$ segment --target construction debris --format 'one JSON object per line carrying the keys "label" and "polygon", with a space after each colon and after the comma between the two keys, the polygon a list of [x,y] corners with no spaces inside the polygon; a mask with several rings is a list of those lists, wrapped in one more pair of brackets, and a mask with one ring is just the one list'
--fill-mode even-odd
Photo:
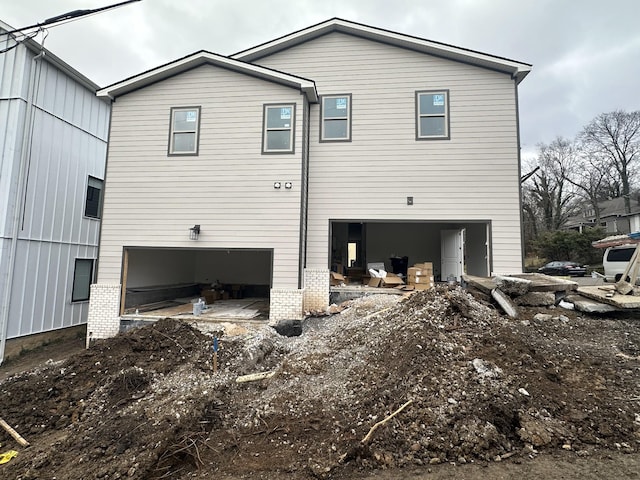
{"label": "construction debris", "polygon": [[[538,311],[520,305],[518,321],[505,317],[456,286],[444,285],[409,295],[374,295],[353,301],[341,314],[305,320],[301,337],[282,337],[272,327],[252,325],[243,335],[220,337],[217,374],[212,371],[211,336],[180,320],[163,320],[107,340],[97,340],[92,348],[70,359],[5,379],[0,385],[3,395],[3,417],[31,439],[32,446],[0,469],[1,478],[161,479],[248,478],[305,480],[323,478],[361,478],[362,474],[384,468],[386,478],[408,478],[416,468],[462,468],[447,465],[530,460],[542,451],[576,456],[575,461],[593,456],[599,451],[637,451],[640,438],[637,393],[640,377],[640,325],[635,321],[591,319],[572,311],[544,310],[549,317],[533,317]],[[236,384],[238,377],[279,372],[268,380]],[[607,468],[607,475],[615,479],[624,476]],[[449,476],[471,478],[457,471]],[[12,441],[8,433],[0,442]]]}

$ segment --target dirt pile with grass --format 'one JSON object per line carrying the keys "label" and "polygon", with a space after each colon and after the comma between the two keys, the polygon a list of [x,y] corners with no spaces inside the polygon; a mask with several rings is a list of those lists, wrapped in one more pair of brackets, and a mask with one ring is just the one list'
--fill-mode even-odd
{"label": "dirt pile with grass", "polygon": [[[0,469],[1,478],[32,479],[101,479],[274,478],[350,478],[358,471],[452,463],[491,462],[560,448],[584,457],[601,448],[635,452],[640,444],[640,328],[635,320],[592,319],[549,309],[544,316],[527,310],[520,320],[506,319],[459,288],[442,287],[400,300],[394,296],[375,296],[359,299],[339,315],[305,320],[303,336],[286,338],[265,325],[238,336],[221,336],[217,372],[212,371],[212,335],[182,322],[165,320],[96,344],[91,349],[64,362],[4,380],[2,416],[33,444]],[[263,371],[276,372],[270,379],[237,384],[236,377]],[[1,432],[0,442],[7,443],[12,439]]]}

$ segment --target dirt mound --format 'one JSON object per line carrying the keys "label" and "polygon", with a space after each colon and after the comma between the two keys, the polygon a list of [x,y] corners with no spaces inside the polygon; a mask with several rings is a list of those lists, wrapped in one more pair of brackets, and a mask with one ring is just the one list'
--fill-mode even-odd
{"label": "dirt mound", "polygon": [[[167,320],[102,342],[65,363],[7,379],[2,385],[4,405],[2,416],[33,444],[18,457],[0,468],[3,478],[35,479],[92,478],[215,478],[349,478],[357,470],[495,460],[557,448],[587,455],[597,447],[635,451],[640,441],[640,404],[636,395],[640,379],[640,329],[634,321],[589,319],[552,311],[545,316],[530,314],[518,322],[504,318],[460,289],[441,288],[417,293],[400,302],[396,296],[371,296],[356,301],[340,315],[306,321],[302,337],[284,338],[268,327],[259,327],[242,336],[221,338],[217,373],[211,371],[212,338],[185,323]],[[276,372],[270,379],[237,384],[236,377],[262,371]]]}

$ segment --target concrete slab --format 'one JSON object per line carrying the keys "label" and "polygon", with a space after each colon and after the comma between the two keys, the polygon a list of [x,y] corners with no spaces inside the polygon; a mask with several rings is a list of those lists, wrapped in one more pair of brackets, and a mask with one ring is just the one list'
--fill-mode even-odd
{"label": "concrete slab", "polygon": [[564,300],[573,304],[576,310],[586,313],[608,313],[619,310],[615,306],[578,295],[574,294],[565,296]]}
{"label": "concrete slab", "polygon": [[[575,291],[579,286],[577,282],[558,277],[554,277],[536,273],[511,274],[510,277],[518,278],[530,281],[529,287],[529,291],[540,292]],[[497,286],[496,277],[482,277],[470,275],[462,275],[463,281],[486,293],[490,293]]]}
{"label": "concrete slab", "polygon": [[635,309],[640,309],[640,296],[628,295],[621,295],[616,293],[613,286],[608,287],[594,286],[583,286],[577,289],[577,293],[583,296],[596,301],[614,306],[618,309],[624,310]]}

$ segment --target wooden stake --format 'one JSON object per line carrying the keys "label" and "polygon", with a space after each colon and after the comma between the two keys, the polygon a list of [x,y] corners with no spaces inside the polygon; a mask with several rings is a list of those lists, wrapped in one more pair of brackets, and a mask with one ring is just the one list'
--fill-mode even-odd
{"label": "wooden stake", "polygon": [[414,401],[409,400],[398,409],[390,415],[381,421],[375,424],[369,431],[366,436],[362,439],[361,444],[367,444],[370,440],[372,436],[376,429],[388,422],[394,417],[400,413],[408,406]]}
{"label": "wooden stake", "polygon": [[0,426],[1,426],[18,442],[21,446],[26,447],[30,446],[30,443],[28,442],[18,433],[0,417]]}
{"label": "wooden stake", "polygon": [[126,289],[128,273],[129,254],[128,249],[125,248],[124,251],[123,268],[122,281],[121,300],[120,311],[120,315],[124,314],[125,305]]}
{"label": "wooden stake", "polygon": [[214,373],[217,372],[217,351],[215,351],[213,355],[213,369]]}

